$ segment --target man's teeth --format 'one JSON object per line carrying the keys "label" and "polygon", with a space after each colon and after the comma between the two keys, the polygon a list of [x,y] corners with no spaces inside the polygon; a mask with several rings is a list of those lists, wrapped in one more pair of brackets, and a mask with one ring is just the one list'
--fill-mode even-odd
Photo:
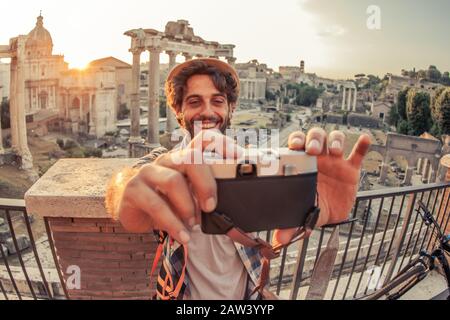
{"label": "man's teeth", "polygon": [[202,129],[211,129],[215,127],[216,127],[217,123],[213,122],[214,123],[202,123]]}

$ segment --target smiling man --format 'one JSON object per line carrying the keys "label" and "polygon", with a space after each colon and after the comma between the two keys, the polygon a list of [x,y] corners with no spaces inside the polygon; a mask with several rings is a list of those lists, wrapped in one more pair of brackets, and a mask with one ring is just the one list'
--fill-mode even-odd
{"label": "smiling man", "polygon": [[[166,84],[167,99],[182,128],[186,130],[186,137],[178,147],[171,151],[159,148],[140,160],[134,168],[126,170],[113,177],[107,191],[106,204],[108,210],[128,231],[140,233],[158,230],[164,260],[158,277],[156,298],[166,300],[172,299],[199,300],[207,299],[223,300],[262,299],[260,292],[254,290],[261,275],[261,256],[259,250],[241,245],[224,235],[207,235],[202,233],[199,225],[201,211],[213,212],[217,205],[217,186],[210,167],[205,164],[191,164],[177,160],[196,155],[208,146],[204,136],[213,136],[225,146],[226,157],[237,157],[239,152],[233,141],[222,135],[229,126],[238,100],[240,84],[236,71],[229,65],[217,59],[199,59],[186,62],[174,68],[169,75]],[[313,128],[306,134],[297,131],[289,137],[289,149],[304,150],[309,154],[318,157],[318,205],[321,211],[316,226],[340,222],[347,219],[356,197],[362,161],[370,145],[370,139],[365,134],[361,136],[348,160],[343,158],[345,135],[337,130],[328,135],[321,128]],[[275,230],[273,243],[288,244],[298,230]]]}

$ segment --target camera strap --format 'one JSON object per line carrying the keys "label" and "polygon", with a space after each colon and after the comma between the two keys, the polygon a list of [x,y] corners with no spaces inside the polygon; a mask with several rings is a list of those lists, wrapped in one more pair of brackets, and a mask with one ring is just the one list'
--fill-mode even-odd
{"label": "camera strap", "polygon": [[278,244],[274,246],[260,238],[246,233],[239,228],[234,226],[227,232],[227,236],[235,242],[242,244],[244,246],[258,249],[262,257],[262,264],[260,276],[258,283],[251,295],[258,292],[262,295],[264,289],[269,279],[270,264],[270,260],[277,258],[283,249],[298,241],[309,237],[317,223],[319,217],[320,209],[316,206],[308,215],[304,225],[297,229],[290,242],[286,244]]}

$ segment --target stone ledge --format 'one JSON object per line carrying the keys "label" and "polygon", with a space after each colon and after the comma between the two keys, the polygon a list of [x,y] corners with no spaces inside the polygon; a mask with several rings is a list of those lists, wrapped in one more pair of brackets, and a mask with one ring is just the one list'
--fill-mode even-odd
{"label": "stone ledge", "polygon": [[136,159],[62,159],[49,169],[25,194],[25,202],[28,213],[37,214],[43,217],[97,218],[110,218],[105,208],[104,199],[107,185],[113,174],[120,171],[124,168],[132,166],[136,161]]}

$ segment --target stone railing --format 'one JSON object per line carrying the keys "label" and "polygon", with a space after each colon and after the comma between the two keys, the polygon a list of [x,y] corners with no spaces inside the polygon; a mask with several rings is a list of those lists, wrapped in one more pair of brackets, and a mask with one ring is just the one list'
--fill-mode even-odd
{"label": "stone railing", "polygon": [[67,299],[151,299],[156,283],[151,284],[149,275],[156,247],[155,237],[151,234],[132,234],[123,229],[119,223],[110,218],[104,206],[104,197],[107,184],[113,173],[131,165],[135,161],[131,159],[92,159],[88,160],[64,159],[56,163],[25,195],[26,208],[28,212],[39,215],[44,218],[48,229],[50,245],[54,250],[61,279],[65,283]]}

